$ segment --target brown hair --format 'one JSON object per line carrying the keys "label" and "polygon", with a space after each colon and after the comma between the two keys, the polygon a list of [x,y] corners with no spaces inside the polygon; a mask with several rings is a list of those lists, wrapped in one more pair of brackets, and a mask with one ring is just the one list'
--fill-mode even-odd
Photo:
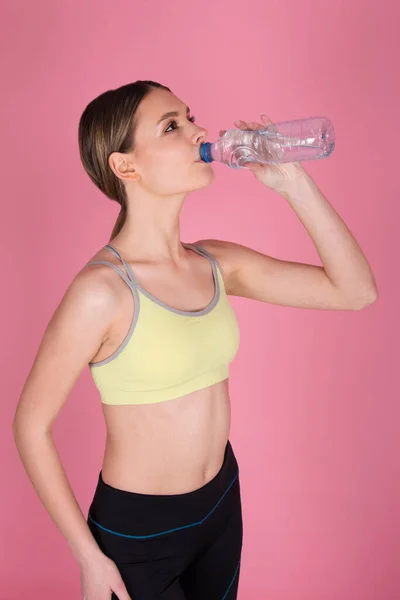
{"label": "brown hair", "polygon": [[91,101],[86,107],[80,119],[78,136],[80,157],[85,170],[96,186],[109,198],[117,202],[121,207],[117,220],[112,231],[110,240],[114,238],[121,230],[126,219],[127,211],[127,199],[126,192],[123,182],[114,173],[108,163],[108,158],[112,152],[128,153],[132,151],[134,146],[134,116],[141,102],[153,88],[160,88],[171,91],[168,87],[153,81],[144,81],[140,80],[103,93]]}

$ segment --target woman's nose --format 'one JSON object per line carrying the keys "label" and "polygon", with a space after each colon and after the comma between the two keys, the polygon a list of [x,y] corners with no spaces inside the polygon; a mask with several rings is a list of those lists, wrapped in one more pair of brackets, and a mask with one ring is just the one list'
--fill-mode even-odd
{"label": "woman's nose", "polygon": [[197,144],[203,143],[205,139],[206,139],[208,134],[208,130],[204,128],[198,127],[197,130],[194,135],[194,139],[196,143]]}

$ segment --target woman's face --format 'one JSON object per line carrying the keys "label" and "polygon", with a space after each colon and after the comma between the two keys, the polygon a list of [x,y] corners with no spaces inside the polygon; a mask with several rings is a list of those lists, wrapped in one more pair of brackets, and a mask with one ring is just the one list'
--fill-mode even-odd
{"label": "woman's face", "polygon": [[157,88],[151,91],[140,104],[135,116],[135,146],[132,154],[134,167],[140,175],[140,184],[153,193],[162,196],[185,193],[208,186],[214,180],[214,173],[209,163],[199,162],[199,150],[201,143],[205,141],[208,131],[194,123],[194,117],[187,111],[187,107],[173,94],[167,90]]}

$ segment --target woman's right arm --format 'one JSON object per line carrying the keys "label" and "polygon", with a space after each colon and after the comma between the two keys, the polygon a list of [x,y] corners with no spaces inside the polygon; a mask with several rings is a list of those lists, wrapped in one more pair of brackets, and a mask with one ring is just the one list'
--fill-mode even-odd
{"label": "woman's right arm", "polygon": [[111,589],[117,593],[120,600],[130,600],[115,564],[102,553],[93,536],[72,491],[52,438],[52,425],[82,371],[97,353],[105,338],[118,304],[118,298],[108,277],[100,277],[98,266],[80,271],[67,290],[46,329],[29,374],[25,382],[16,410],[13,423],[14,440],[28,477],[45,508],[64,537],[80,566],[84,597],[90,600],[109,600]]}

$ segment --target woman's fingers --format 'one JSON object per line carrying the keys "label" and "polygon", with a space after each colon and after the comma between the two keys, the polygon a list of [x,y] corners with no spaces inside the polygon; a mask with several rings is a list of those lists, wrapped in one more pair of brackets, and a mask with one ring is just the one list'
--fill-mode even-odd
{"label": "woman's fingers", "polygon": [[261,119],[264,124],[272,124],[273,122],[265,113],[261,113]]}
{"label": "woman's fingers", "polygon": [[[264,113],[261,113],[261,123],[247,121],[241,120],[235,120],[234,123],[236,128],[244,130],[262,130],[267,126],[273,124],[272,120]],[[227,130],[220,130],[219,135],[221,138],[225,134]]]}
{"label": "woman's fingers", "polygon": [[237,120],[234,122],[236,127],[243,130],[256,130],[261,129],[265,126],[264,125],[254,122],[248,122],[240,120]]}
{"label": "woman's fingers", "polygon": [[241,129],[254,130],[259,130],[265,128],[265,126],[273,124],[272,120],[266,115],[263,113],[261,113],[261,123],[253,122],[248,122],[241,120],[237,120],[234,122],[236,127]]}
{"label": "woman's fingers", "polygon": [[235,120],[234,123],[237,128],[244,129],[250,129],[250,128],[247,122],[240,120]]}

